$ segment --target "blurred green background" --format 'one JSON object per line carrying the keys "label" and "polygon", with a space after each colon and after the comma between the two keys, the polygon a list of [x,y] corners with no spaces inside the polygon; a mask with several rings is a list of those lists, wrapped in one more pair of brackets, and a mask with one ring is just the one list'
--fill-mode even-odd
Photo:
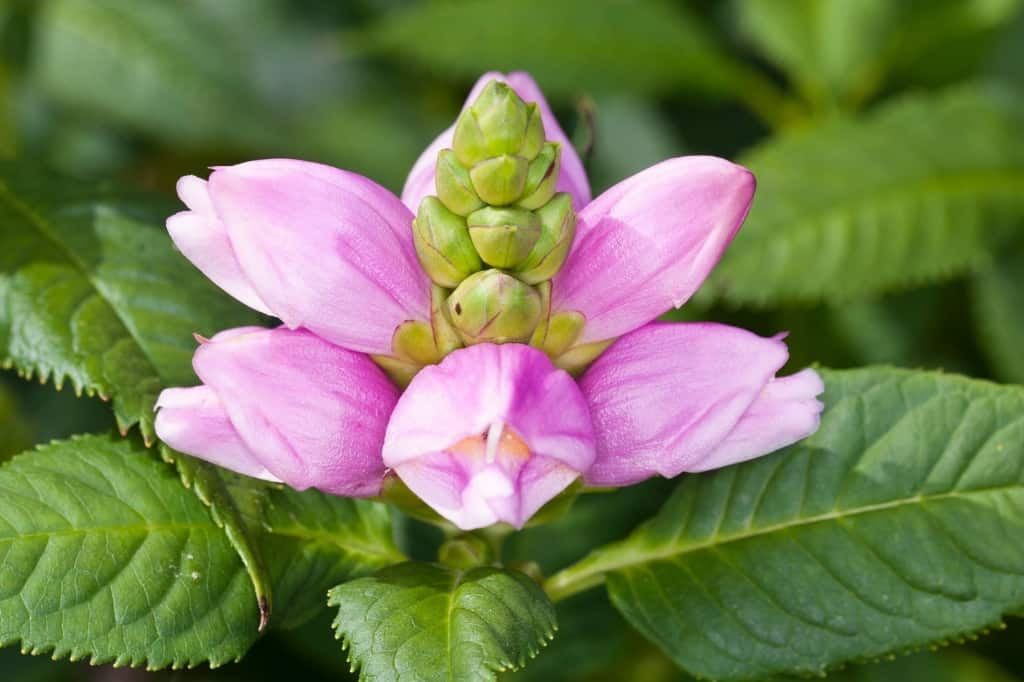
{"label": "blurred green background", "polygon": [[[0,0],[0,156],[28,160],[73,176],[130,186],[173,200],[178,176],[253,158],[292,157],[319,161],[366,174],[398,192],[419,151],[453,120],[474,78],[487,69],[531,71],[585,158],[595,193],[659,160],[691,152],[740,159],[754,146],[834,125],[856,126],[893,102],[995,83],[1016,107],[1024,84],[1024,15],[1017,0],[761,0],[726,2],[627,0],[506,0],[415,2],[408,0]],[[994,224],[978,259],[968,254],[921,276],[883,278],[887,284],[827,297],[844,270],[822,274],[822,292],[751,307],[708,286],[675,319],[715,319],[741,324],[765,335],[788,328],[795,367],[817,362],[833,368],[878,363],[946,369],[1005,382],[1024,382],[1024,242],[1019,223]],[[347,678],[345,658],[323,619],[296,632],[270,633],[242,664],[215,671],[139,673],[19,656],[15,649],[0,649],[0,681],[9,682],[64,680],[276,680],[287,674],[311,681]],[[587,594],[560,606],[561,636],[518,679],[541,680],[683,680],[657,651],[629,632],[601,595]],[[597,542],[619,537],[656,509],[669,487],[657,482],[597,499],[585,498],[564,521],[517,536],[508,552],[551,567],[563,565]],[[0,459],[40,441],[110,428],[112,420],[101,403],[27,382],[0,373]],[[959,681],[1024,679],[1023,625],[1011,621],[1009,629],[954,649],[850,668],[834,676],[841,680]],[[806,186],[811,195],[830,177],[828,135],[812,136],[798,159],[775,150],[789,189]],[[969,115],[965,126],[920,133],[922,143],[956,157],[974,136]],[[885,144],[900,145],[899,133],[882,134],[876,156],[864,150],[864,177],[886,171]],[[1020,146],[1012,157],[992,162],[1023,177]],[[767,220],[770,209],[786,215],[777,205],[755,204],[750,221]],[[882,224],[883,235],[901,229],[896,222]],[[837,164],[849,166],[849,154],[834,153]],[[762,193],[774,179],[762,172]]]}

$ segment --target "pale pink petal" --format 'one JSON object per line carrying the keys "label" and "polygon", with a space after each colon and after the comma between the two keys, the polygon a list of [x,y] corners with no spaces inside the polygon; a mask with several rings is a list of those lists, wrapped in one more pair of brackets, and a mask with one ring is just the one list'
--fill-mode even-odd
{"label": "pale pink petal", "polygon": [[[560,167],[560,175],[556,190],[572,194],[574,206],[578,211],[591,200],[591,191],[584,167],[571,142],[559,125],[539,87],[529,74],[522,72],[513,72],[506,75],[499,72],[488,72],[479,78],[466,100],[464,108],[475,100],[488,82],[495,80],[505,82],[527,102],[536,102],[540,111],[548,140],[561,143],[562,147]],[[423,152],[412,167],[402,192],[402,200],[413,212],[417,209],[423,197],[435,194],[435,167],[438,153],[443,149],[451,147],[454,133],[454,124],[436,138]]]}
{"label": "pale pink petal", "polygon": [[405,320],[429,319],[429,284],[416,259],[411,232],[412,214],[387,190],[361,176],[318,164],[289,160],[263,160],[215,170],[209,182],[211,200],[224,225],[241,268],[262,300],[290,328],[304,327],[341,346],[362,352],[390,354],[393,330]]}
{"label": "pale pink petal", "polygon": [[[193,364],[197,374],[218,397],[237,433],[255,458],[273,475],[297,490],[313,487],[334,494],[349,496],[372,496],[378,493],[384,472],[381,451],[386,424],[399,393],[378,367],[364,355],[332,345],[308,331],[281,328],[215,337],[198,348]],[[210,459],[207,452],[196,454]]]}
{"label": "pale pink petal", "polygon": [[206,181],[194,176],[184,176],[177,183],[177,194],[191,210],[180,212],[167,219],[166,226],[175,245],[202,273],[232,296],[249,307],[266,314],[271,314],[270,310],[260,298],[243,272],[229,240],[226,229],[214,211],[209,195]]}
{"label": "pale pink petal", "polygon": [[815,398],[824,391],[825,387],[819,375],[810,368],[793,375],[773,380],[765,387],[724,441],[702,460],[693,463],[688,470],[695,472],[709,470],[748,460],[784,447],[802,439],[818,430],[823,404]]}
{"label": "pale pink petal", "polygon": [[389,424],[384,446],[384,461],[424,501],[461,528],[468,529],[502,521],[520,528],[536,510],[589,468],[594,458],[592,428],[586,404],[571,376],[555,368],[542,352],[520,344],[479,344],[452,352],[440,365],[425,367],[414,379],[400,399]]}
{"label": "pale pink petal", "polygon": [[214,392],[206,385],[187,388],[170,388],[162,391],[156,404],[157,413],[155,423],[156,432],[161,441],[178,451],[204,459],[212,463],[245,475],[279,482],[259,461],[246,446],[232,425],[222,405]]}
{"label": "pale pink petal", "polygon": [[695,292],[713,268],[743,222],[751,204],[755,185],[754,176],[742,167],[716,157],[694,156],[670,159],[645,170],[609,189],[580,212],[576,238],[567,263],[552,283],[553,311],[580,311],[587,319],[579,344],[615,338],[641,326],[673,307],[682,305]]}
{"label": "pale pink petal", "polygon": [[[586,371],[579,384],[589,404],[597,441],[597,458],[585,477],[590,485],[628,485],[656,475],[672,478],[685,471],[699,471],[736,460],[735,455],[750,457],[767,453],[813,432],[799,426],[816,426],[820,405],[811,399],[821,386],[804,373],[789,379],[775,379],[776,372],[785,364],[789,353],[780,337],[764,338],[738,328],[712,323],[653,323],[620,338]],[[765,432],[760,440],[751,432],[768,412],[788,425]],[[752,415],[747,426],[738,427],[748,413]]]}

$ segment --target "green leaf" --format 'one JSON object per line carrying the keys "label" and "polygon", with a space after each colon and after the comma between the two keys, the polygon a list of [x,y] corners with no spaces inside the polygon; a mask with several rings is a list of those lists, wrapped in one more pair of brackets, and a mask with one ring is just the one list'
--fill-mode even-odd
{"label": "green leaf", "polygon": [[[829,675],[827,679],[831,682],[914,682],[918,681],[937,682],[1013,682],[1017,679],[989,661],[961,650],[945,652],[927,652],[898,658],[889,662],[853,666]],[[786,678],[790,679],[807,679],[805,678]]]}
{"label": "green leaf", "polygon": [[18,457],[0,469],[0,635],[0,645],[20,641],[25,652],[51,652],[54,658],[90,659],[94,663],[112,662],[156,668],[207,663],[218,665],[239,658],[256,639],[258,618],[249,578],[234,549],[195,496],[180,485],[175,472],[133,441],[112,436],[86,436],[50,445]]}
{"label": "green leaf", "polygon": [[323,611],[323,598],[329,589],[343,581],[367,575],[382,568],[405,561],[405,557],[394,544],[389,507],[377,502],[332,496],[313,490],[298,492],[286,487],[270,489],[264,500],[258,524],[263,530],[260,540],[260,548],[268,563],[273,581],[275,602],[274,623],[281,627],[296,627]]}
{"label": "green leaf", "polygon": [[693,16],[662,1],[637,3],[626,0],[607,0],[597,9],[588,0],[565,0],[553,3],[542,0],[520,0],[512,4],[498,0],[478,0],[473,2],[416,4],[386,13],[360,36],[372,51],[466,78],[479,77],[483,65],[503,71],[527,70],[549,91],[575,95],[580,89],[602,91],[666,91],[677,85],[687,85],[699,91],[720,94],[738,89],[742,70],[714,44],[713,34]]}
{"label": "green leaf", "polygon": [[1024,607],[1024,389],[946,375],[883,368],[825,373],[827,409],[820,430],[810,438],[775,454],[709,474],[686,477],[661,512],[624,541],[603,548],[549,580],[547,589],[556,599],[606,580],[611,599],[629,621],[690,673],[719,680],[746,679],[779,673],[818,674],[840,663],[919,648],[997,626],[1003,615]]}
{"label": "green leaf", "polygon": [[856,103],[877,91],[890,76],[916,77],[909,80],[937,82],[966,76],[979,63],[977,42],[990,44],[992,32],[1012,19],[1022,6],[1020,0],[904,0],[897,2],[882,0],[791,0],[787,2],[768,0],[739,0],[736,4],[741,29],[759,50],[785,72],[808,100],[826,106],[841,101]]}
{"label": "green leaf", "polygon": [[408,562],[379,572],[374,576],[345,583],[331,590],[328,604],[340,608],[335,623],[338,638],[343,638],[354,667],[360,669],[360,680],[379,681],[399,679],[426,682],[436,680],[495,681],[497,673],[521,668],[553,637],[556,626],[554,608],[537,584],[520,572],[484,567],[461,572],[430,564]]}
{"label": "green leaf", "polygon": [[124,430],[139,422],[145,439],[153,438],[153,403],[162,386],[196,383],[190,364],[195,345],[193,332],[208,335],[225,328],[253,323],[261,318],[223,294],[176,251],[164,230],[152,228],[170,211],[146,207],[140,199],[123,199],[92,187],[58,178],[18,164],[0,162],[0,362],[26,375],[54,381],[58,388],[68,379],[76,390],[111,398],[119,427]]}
{"label": "green leaf", "polygon": [[404,561],[405,557],[395,546],[388,507],[380,503],[332,496],[312,490],[302,492],[239,475],[163,447],[164,458],[175,464],[186,486],[191,488],[210,509],[214,521],[224,529],[250,574],[261,613],[260,630],[271,623],[277,627],[295,627],[307,621],[323,608],[323,594],[340,582],[365,575],[384,567]]}
{"label": "green leaf", "polygon": [[974,281],[974,312],[979,341],[998,377],[1004,380],[1024,384],[1024,310],[1021,303],[1021,297],[1024,290],[1024,244],[996,262],[993,267],[978,274]]}
{"label": "green leaf", "polygon": [[1003,241],[1015,220],[1024,215],[1024,138],[1018,133],[1024,124],[1024,99],[1007,89],[973,87],[941,94],[906,97],[860,120],[839,120],[771,140],[740,161],[754,172],[760,182],[750,216],[712,276],[712,286],[719,296],[740,304],[771,304],[851,299],[948,277],[980,266]]}

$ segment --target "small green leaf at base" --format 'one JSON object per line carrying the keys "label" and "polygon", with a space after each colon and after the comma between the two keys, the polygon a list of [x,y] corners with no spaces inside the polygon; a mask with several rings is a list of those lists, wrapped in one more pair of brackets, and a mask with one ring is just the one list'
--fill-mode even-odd
{"label": "small green leaf at base", "polygon": [[998,626],[1003,616],[1024,608],[1024,389],[928,372],[874,368],[842,372],[824,372],[826,410],[820,430],[809,439],[769,456],[707,474],[686,477],[661,512],[624,541],[604,547],[547,581],[548,592],[557,598],[605,580],[613,602],[629,621],[688,672],[718,680],[758,679],[779,673],[820,674],[838,665],[942,644]]}
{"label": "small green leaf at base", "polygon": [[556,620],[554,608],[537,584],[520,572],[488,567],[457,571],[431,564],[408,562],[381,571],[373,576],[345,583],[329,591],[329,604],[339,609],[335,624],[336,633],[349,650],[353,670],[360,670],[360,679],[370,682],[397,680],[412,682],[456,681],[475,682],[496,680],[498,673],[522,668],[554,635]]}

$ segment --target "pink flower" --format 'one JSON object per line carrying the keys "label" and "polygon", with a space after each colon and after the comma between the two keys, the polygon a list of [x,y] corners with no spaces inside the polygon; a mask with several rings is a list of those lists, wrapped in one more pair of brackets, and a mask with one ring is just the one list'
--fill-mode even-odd
{"label": "pink flower", "polygon": [[583,321],[570,347],[603,351],[577,382],[538,349],[521,344],[478,344],[451,352],[440,364],[423,367],[402,394],[368,355],[391,356],[400,324],[432,320],[431,284],[420,267],[412,237],[413,209],[433,190],[436,153],[452,144],[453,128],[444,132],[413,166],[401,199],[361,176],[317,164],[290,160],[263,160],[215,169],[207,182],[191,175],[180,180],[177,191],[189,209],[168,219],[168,230],[181,251],[213,281],[246,305],[281,319],[283,327],[228,330],[200,345],[193,362],[202,386],[165,390],[158,401],[157,434],[172,447],[248,475],[347,496],[376,496],[389,469],[443,517],[465,530],[503,521],[520,528],[540,507],[579,477],[594,486],[624,486],[655,475],[670,477],[725,466],[770,452],[809,435],[818,427],[822,381],[812,370],[777,378],[788,356],[782,337],[767,338],[719,324],[664,324],[651,320],[689,299],[710,272],[746,216],[756,184],[749,171],[722,159],[698,156],[669,159],[620,183],[592,201],[583,167],[532,79],[524,73],[482,76],[469,100],[492,78],[504,80],[527,101],[536,102],[549,140],[563,143],[558,189],[569,193],[578,211],[577,233],[566,263],[550,283],[550,319],[563,314]]}

